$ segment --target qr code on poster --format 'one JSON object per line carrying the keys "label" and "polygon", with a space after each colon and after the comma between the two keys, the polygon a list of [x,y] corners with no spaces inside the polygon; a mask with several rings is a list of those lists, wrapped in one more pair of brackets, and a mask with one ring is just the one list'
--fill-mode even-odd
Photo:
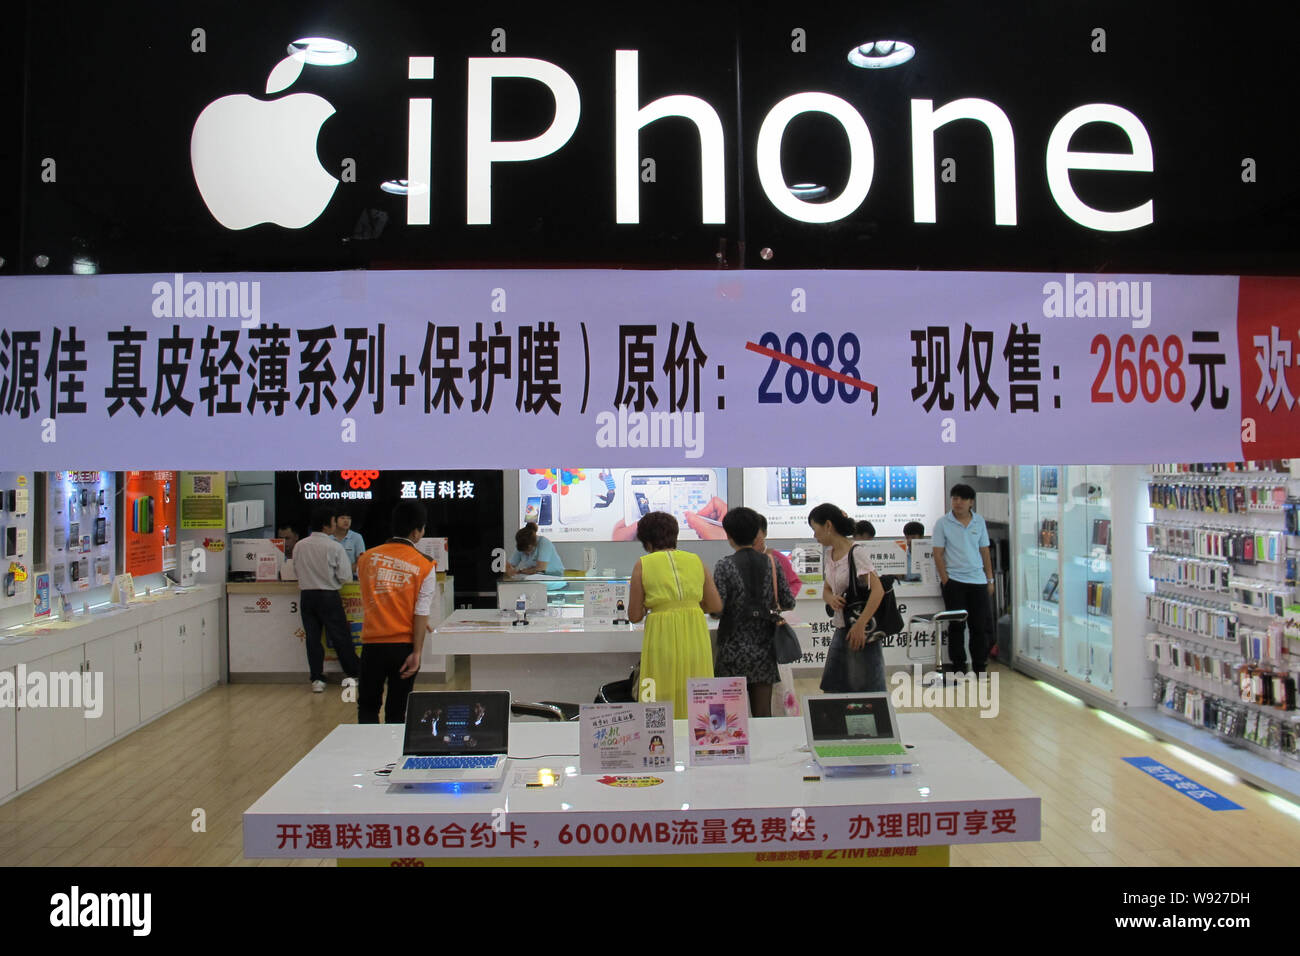
{"label": "qr code on poster", "polygon": [[193,478],[193,489],[195,494],[212,494],[212,476],[208,475],[195,475]]}
{"label": "qr code on poster", "polygon": [[647,706],[645,713],[645,725],[648,730],[664,730],[666,727],[666,708],[662,706]]}

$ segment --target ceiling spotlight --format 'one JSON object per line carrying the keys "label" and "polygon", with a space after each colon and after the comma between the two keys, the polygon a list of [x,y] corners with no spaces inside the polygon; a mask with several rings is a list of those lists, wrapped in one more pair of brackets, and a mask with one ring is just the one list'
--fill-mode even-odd
{"label": "ceiling spotlight", "polygon": [[50,261],[49,256],[43,255],[37,255],[34,259],[35,265],[39,268],[43,269],[47,267]]}
{"label": "ceiling spotlight", "polygon": [[81,255],[73,258],[72,263],[72,273],[75,275],[93,275],[98,273],[98,266],[96,260],[88,256]]}
{"label": "ceiling spotlight", "polygon": [[307,64],[318,66],[339,66],[355,61],[358,52],[345,42],[324,37],[309,37],[297,40],[288,45],[287,52],[295,58]]}
{"label": "ceiling spotlight", "polygon": [[804,200],[819,198],[825,196],[828,191],[827,187],[820,185],[809,183],[800,183],[789,187],[789,191],[797,198]]}
{"label": "ceiling spotlight", "polygon": [[910,44],[902,41],[888,40],[877,40],[859,45],[848,53],[848,60],[853,66],[868,69],[882,69],[898,66],[912,59],[915,54],[915,48]]}

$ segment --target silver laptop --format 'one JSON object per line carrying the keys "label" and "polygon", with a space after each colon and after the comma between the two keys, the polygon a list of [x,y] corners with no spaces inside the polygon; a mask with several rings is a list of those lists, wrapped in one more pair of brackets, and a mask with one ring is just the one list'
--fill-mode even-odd
{"label": "silver laptop", "polygon": [[388,779],[394,784],[431,785],[454,791],[497,789],[503,781],[508,763],[508,741],[512,698],[508,691],[413,692],[408,696],[403,755]]}
{"label": "silver laptop", "polygon": [[908,751],[899,738],[897,716],[888,693],[835,694],[807,697],[804,709],[806,731],[810,751],[818,764],[824,769],[877,766],[912,762]]}

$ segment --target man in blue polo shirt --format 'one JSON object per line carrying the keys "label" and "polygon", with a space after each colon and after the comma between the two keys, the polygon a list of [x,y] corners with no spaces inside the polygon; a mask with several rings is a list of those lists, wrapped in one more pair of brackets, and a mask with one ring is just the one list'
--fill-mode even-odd
{"label": "man in blue polo shirt", "polygon": [[[985,670],[989,648],[989,610],[994,588],[988,532],[983,518],[974,512],[975,492],[968,484],[955,484],[951,490],[951,510],[936,523],[932,539],[934,556],[946,610],[967,610],[970,639],[970,669],[977,675]],[[949,655],[956,671],[966,671],[965,628],[958,623],[949,626]]]}

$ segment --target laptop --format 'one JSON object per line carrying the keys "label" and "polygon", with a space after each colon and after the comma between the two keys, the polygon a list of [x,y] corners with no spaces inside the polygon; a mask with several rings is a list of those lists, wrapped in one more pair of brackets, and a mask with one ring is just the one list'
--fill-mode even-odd
{"label": "laptop", "polygon": [[833,694],[807,697],[804,710],[806,731],[810,750],[817,763],[824,769],[863,767],[910,763],[909,753],[899,738],[897,717],[888,692],[851,694]]}
{"label": "laptop", "polygon": [[508,762],[508,738],[512,699],[508,691],[456,691],[452,692],[418,692],[409,694],[406,715],[403,755],[389,777],[391,783],[436,785],[452,790],[496,790],[504,779]]}

